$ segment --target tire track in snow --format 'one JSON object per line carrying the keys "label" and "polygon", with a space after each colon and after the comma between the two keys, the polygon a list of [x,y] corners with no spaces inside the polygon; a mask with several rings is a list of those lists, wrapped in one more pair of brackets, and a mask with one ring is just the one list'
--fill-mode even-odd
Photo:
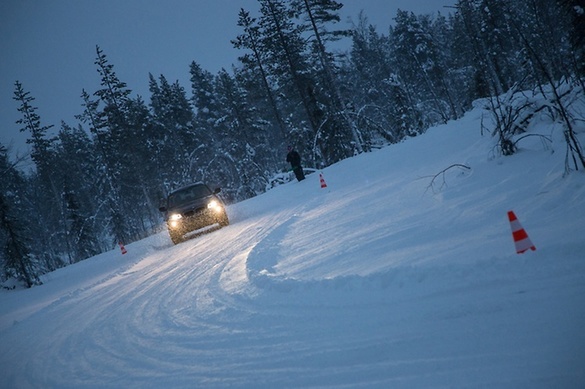
{"label": "tire track in snow", "polygon": [[[224,290],[226,270],[235,258],[244,260],[240,252],[264,237],[277,222],[266,219],[253,219],[246,222],[236,223],[212,234],[204,235],[163,251],[156,251],[131,266],[125,266],[115,273],[87,287],[82,288],[42,310],[43,316],[53,318],[45,327],[55,335],[34,334],[25,342],[38,354],[53,355],[50,359],[36,358],[26,368],[31,374],[14,372],[13,376],[26,376],[31,387],[46,386],[70,387],[85,386],[100,387],[128,375],[133,376],[133,386],[154,386],[158,379],[168,382],[169,378],[179,383],[215,381],[230,382],[230,374],[224,370],[232,364],[241,365],[249,351],[255,349],[255,335],[249,326],[258,308],[243,294],[250,285],[242,284],[240,289]],[[34,316],[30,322],[23,322],[20,330],[25,334]],[[248,345],[238,352],[233,346]],[[23,346],[20,340],[14,344],[14,348]],[[265,347],[257,355],[267,355]],[[68,372],[66,380],[59,372]],[[213,366],[225,366],[219,371]]]}

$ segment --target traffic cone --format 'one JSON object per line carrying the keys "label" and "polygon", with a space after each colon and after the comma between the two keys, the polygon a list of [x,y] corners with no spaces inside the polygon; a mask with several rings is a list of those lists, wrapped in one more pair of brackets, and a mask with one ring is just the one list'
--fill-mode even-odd
{"label": "traffic cone", "polygon": [[326,188],[327,186],[327,185],[322,174],[322,173],[319,174],[320,180],[320,187],[322,188]]}
{"label": "traffic cone", "polygon": [[126,254],[127,252],[127,251],[124,246],[120,241],[119,244],[121,251],[122,255]]}
{"label": "traffic cone", "polygon": [[510,223],[513,237],[515,245],[516,251],[519,254],[523,253],[529,249],[533,251],[536,249],[525,230],[517,219],[513,211],[509,211],[508,216]]}

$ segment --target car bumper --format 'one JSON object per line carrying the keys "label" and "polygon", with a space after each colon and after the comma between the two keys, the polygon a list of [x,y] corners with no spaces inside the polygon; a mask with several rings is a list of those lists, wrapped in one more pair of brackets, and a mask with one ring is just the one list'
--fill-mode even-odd
{"label": "car bumper", "polygon": [[191,216],[185,217],[178,220],[168,220],[167,224],[169,231],[175,234],[183,235],[196,230],[218,223],[221,224],[222,220],[226,217],[225,209],[222,206],[221,209],[208,209]]}

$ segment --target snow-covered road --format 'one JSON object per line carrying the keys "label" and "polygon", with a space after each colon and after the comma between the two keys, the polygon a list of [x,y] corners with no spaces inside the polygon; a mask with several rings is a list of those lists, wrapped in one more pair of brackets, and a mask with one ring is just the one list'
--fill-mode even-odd
{"label": "snow-covered road", "polygon": [[[582,388],[585,384],[585,241],[581,235],[585,226],[585,179],[580,173],[562,179],[562,155],[541,150],[537,144],[510,158],[488,159],[491,139],[480,137],[477,110],[460,121],[433,129],[421,137],[336,164],[323,171],[328,187],[321,190],[316,173],[300,183],[294,182],[228,208],[232,225],[173,246],[165,232],[126,246],[128,254],[122,256],[117,249],[44,276],[44,286],[0,293],[0,388],[194,388],[283,388],[292,387],[369,388]],[[519,256],[515,252],[505,212],[514,208],[538,249]],[[432,176],[456,162],[472,169],[450,169],[432,185]]]}

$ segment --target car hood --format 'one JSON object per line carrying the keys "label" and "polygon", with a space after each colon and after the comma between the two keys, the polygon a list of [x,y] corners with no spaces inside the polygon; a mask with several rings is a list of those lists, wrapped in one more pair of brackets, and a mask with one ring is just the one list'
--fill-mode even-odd
{"label": "car hood", "polygon": [[165,217],[168,218],[169,215],[179,213],[184,215],[185,214],[194,211],[196,211],[201,208],[206,208],[208,203],[213,199],[216,199],[216,196],[212,195],[200,198],[199,198],[189,202],[181,204],[177,206],[167,209]]}

